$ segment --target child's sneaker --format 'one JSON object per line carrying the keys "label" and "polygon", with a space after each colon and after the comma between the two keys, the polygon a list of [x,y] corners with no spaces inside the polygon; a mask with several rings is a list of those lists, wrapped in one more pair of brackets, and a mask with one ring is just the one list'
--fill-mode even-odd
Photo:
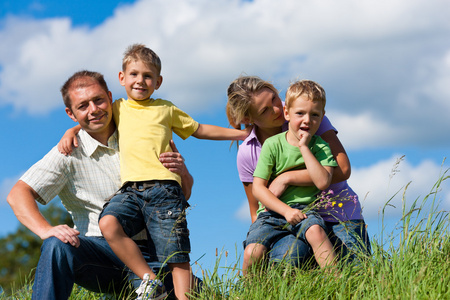
{"label": "child's sneaker", "polygon": [[167,296],[167,293],[163,284],[160,280],[156,279],[152,280],[149,279],[149,274],[144,274],[144,277],[139,287],[136,291],[138,295],[136,299],[137,300],[146,300],[144,299],[153,300],[157,300],[162,299]]}

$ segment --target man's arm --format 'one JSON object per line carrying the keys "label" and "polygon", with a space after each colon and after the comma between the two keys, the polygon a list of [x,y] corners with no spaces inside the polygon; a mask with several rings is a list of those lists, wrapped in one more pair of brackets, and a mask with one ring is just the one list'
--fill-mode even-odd
{"label": "man's arm", "polygon": [[65,224],[63,225],[52,226],[43,216],[40,212],[37,204],[35,200],[39,197],[35,190],[23,181],[19,180],[14,186],[7,197],[7,201],[13,210],[16,216],[20,222],[43,240],[52,236],[56,237],[65,243],[69,243],[73,246],[78,247],[80,242],[78,238],[79,232]]}
{"label": "man's arm", "polygon": [[170,170],[172,172],[179,174],[181,178],[182,182],[182,189],[187,201],[190,198],[194,181],[193,177],[189,172],[184,162],[184,158],[182,156],[178,151],[172,139],[169,144],[174,152],[167,152],[161,154],[159,159],[163,166]]}

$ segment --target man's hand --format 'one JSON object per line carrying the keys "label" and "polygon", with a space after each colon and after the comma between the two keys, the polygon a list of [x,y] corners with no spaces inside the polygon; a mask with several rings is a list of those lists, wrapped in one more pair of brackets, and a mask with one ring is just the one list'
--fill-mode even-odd
{"label": "man's hand", "polygon": [[182,176],[188,172],[185,164],[184,163],[184,159],[182,156],[178,151],[172,139],[170,142],[171,149],[172,147],[173,152],[168,152],[162,153],[161,152],[159,160],[163,165],[165,167],[172,172],[176,173]]}
{"label": "man's hand", "polygon": [[80,246],[80,241],[78,237],[80,233],[80,232],[64,224],[65,225],[61,225],[55,226],[53,227],[42,235],[40,236],[42,239],[46,239],[53,236],[65,243],[69,243],[73,246],[77,248]]}
{"label": "man's hand", "polygon": [[162,164],[170,171],[179,174],[181,178],[182,184],[181,186],[186,200],[190,198],[194,181],[193,177],[192,177],[187,168],[184,162],[184,158],[182,156],[178,151],[172,139],[170,143],[173,152],[167,152],[161,154],[159,159]]}
{"label": "man's hand", "polygon": [[284,216],[287,222],[292,225],[294,226],[301,222],[300,221],[308,217],[300,210],[292,208],[290,208],[285,214]]}

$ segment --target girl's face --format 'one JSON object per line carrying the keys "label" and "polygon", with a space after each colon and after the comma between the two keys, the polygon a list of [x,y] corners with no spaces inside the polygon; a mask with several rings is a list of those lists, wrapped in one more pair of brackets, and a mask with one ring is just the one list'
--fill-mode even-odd
{"label": "girl's face", "polygon": [[283,106],[279,95],[268,88],[264,88],[253,96],[253,101],[249,109],[249,115],[246,121],[254,124],[258,127],[263,129],[265,128],[269,129],[280,128],[284,124],[285,120],[283,110]]}

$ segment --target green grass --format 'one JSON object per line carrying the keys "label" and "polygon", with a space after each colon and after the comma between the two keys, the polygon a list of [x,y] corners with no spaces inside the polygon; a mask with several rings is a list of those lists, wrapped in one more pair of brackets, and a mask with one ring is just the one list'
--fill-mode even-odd
{"label": "green grass", "polygon": [[[402,215],[393,231],[386,234],[382,228],[380,236],[372,240],[372,256],[367,258],[361,255],[359,265],[340,265],[338,275],[319,269],[298,269],[282,263],[276,265],[262,264],[251,269],[246,277],[242,277],[240,257],[227,266],[228,253],[218,254],[213,270],[201,270],[204,283],[203,291],[192,298],[209,300],[218,299],[450,299],[450,237],[449,233],[450,223],[449,212],[440,210],[440,192],[444,181],[450,178],[447,174],[449,170],[446,170],[426,196],[421,199],[417,198],[409,204],[404,197],[408,185],[403,189],[402,206]],[[70,299],[97,299],[101,296],[77,287]],[[0,299],[30,299],[30,288],[15,289],[10,297],[0,296]],[[385,203],[382,212],[383,223],[385,209],[391,206],[392,198]]]}

